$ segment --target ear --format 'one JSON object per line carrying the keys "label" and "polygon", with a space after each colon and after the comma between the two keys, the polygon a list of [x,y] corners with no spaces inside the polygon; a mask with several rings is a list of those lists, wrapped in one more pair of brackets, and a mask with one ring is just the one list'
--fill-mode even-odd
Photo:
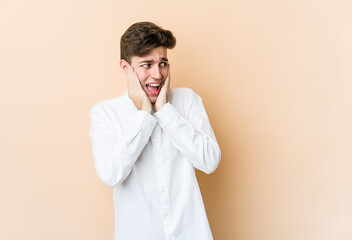
{"label": "ear", "polygon": [[122,59],[120,61],[120,66],[123,71],[126,72],[130,69],[131,69],[131,66],[130,65],[126,60]]}

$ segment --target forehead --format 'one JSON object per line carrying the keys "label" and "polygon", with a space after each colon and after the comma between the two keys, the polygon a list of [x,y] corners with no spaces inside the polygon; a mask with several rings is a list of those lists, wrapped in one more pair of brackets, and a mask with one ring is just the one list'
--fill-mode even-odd
{"label": "forehead", "polygon": [[154,48],[150,53],[144,56],[134,56],[131,58],[131,62],[133,63],[137,63],[139,62],[148,60],[149,61],[155,61],[157,62],[162,60],[167,59],[167,48],[163,47],[157,47],[159,48]]}

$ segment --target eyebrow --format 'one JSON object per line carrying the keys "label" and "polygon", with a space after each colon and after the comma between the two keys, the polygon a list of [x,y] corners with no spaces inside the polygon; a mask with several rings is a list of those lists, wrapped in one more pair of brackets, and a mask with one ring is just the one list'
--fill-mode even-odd
{"label": "eyebrow", "polygon": [[[153,60],[142,60],[144,61],[141,61],[137,64],[147,63],[151,63],[155,61]],[[162,56],[161,61],[166,62],[168,62],[168,59],[164,57],[163,58]]]}

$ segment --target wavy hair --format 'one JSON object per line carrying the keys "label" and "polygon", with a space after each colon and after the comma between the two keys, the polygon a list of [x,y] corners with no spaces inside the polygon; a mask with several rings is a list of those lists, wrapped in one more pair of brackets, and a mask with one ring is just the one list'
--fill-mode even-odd
{"label": "wavy hair", "polygon": [[171,31],[163,29],[153,23],[149,22],[139,22],[130,26],[122,36],[120,43],[120,58],[126,60],[130,65],[132,56],[137,56],[141,57],[146,55],[151,52],[153,48],[164,47],[170,49],[174,48],[176,44],[176,39]]}

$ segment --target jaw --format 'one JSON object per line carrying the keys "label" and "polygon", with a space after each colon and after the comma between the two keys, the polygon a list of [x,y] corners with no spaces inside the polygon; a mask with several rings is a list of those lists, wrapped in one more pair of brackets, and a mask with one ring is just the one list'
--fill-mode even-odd
{"label": "jaw", "polygon": [[151,103],[154,104],[155,104],[156,100],[157,100],[157,96],[149,96],[148,94],[148,97]]}

